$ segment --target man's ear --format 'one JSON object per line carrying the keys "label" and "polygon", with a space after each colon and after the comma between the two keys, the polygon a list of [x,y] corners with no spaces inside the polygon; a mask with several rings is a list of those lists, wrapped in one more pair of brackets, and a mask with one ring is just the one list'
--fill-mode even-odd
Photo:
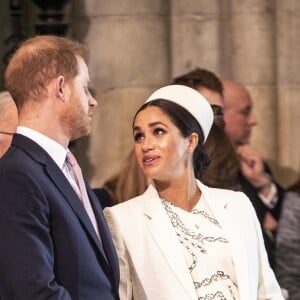
{"label": "man's ear", "polygon": [[58,76],[55,80],[54,86],[55,90],[56,97],[63,101],[65,101],[66,85],[66,81],[64,77],[65,76]]}
{"label": "man's ear", "polygon": [[191,153],[194,151],[198,144],[199,140],[198,134],[194,132],[193,133],[192,132],[188,138],[188,145],[187,150],[190,154]]}

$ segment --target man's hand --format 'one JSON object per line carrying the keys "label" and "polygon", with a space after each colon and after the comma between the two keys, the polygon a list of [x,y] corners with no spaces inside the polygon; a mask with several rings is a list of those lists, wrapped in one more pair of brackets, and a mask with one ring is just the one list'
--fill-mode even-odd
{"label": "man's hand", "polygon": [[259,152],[251,147],[249,144],[237,147],[236,151],[240,159],[240,163],[241,171],[245,178],[256,188],[261,192],[270,188],[272,181],[270,175],[264,171],[264,165],[262,157]]}

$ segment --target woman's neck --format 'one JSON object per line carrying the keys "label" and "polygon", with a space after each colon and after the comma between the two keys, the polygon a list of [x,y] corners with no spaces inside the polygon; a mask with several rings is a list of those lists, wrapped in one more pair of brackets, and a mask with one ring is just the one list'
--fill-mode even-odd
{"label": "woman's neck", "polygon": [[201,192],[198,187],[196,179],[195,177],[185,180],[179,179],[181,180],[173,180],[170,182],[159,181],[155,181],[155,185],[158,192],[161,198],[170,202],[174,205],[178,207],[187,211],[191,211],[197,203],[201,195]]}

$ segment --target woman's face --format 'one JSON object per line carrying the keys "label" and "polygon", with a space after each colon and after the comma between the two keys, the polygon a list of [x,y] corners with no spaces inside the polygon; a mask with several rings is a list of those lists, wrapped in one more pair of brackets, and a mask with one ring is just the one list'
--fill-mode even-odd
{"label": "woman's face", "polygon": [[160,108],[153,106],[149,106],[137,114],[133,127],[133,132],[135,147],[135,154],[138,162],[144,173],[149,179],[158,180],[170,180],[184,175],[188,165],[188,161],[191,157],[191,151],[188,151],[189,143],[189,138],[184,138],[179,130],[172,122],[168,115],[163,112]]}

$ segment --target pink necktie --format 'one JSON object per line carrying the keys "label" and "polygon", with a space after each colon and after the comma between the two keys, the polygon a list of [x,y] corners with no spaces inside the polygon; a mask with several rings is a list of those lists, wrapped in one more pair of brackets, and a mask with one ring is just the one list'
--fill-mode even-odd
{"label": "pink necktie", "polygon": [[66,161],[69,170],[75,181],[76,182],[80,192],[79,196],[87,213],[94,228],[99,238],[99,232],[98,227],[92,207],[89,199],[87,193],[85,185],[82,174],[81,169],[76,160],[76,159],[70,151],[67,152]]}

